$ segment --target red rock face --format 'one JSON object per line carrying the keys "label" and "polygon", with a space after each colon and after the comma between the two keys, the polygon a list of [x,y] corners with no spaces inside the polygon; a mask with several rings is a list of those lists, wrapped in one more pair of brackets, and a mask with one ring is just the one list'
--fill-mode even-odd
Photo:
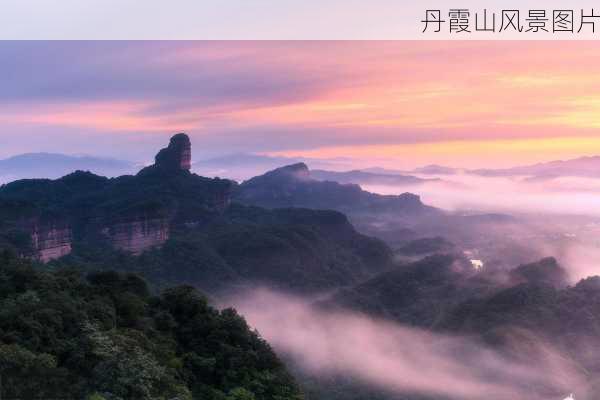
{"label": "red rock face", "polygon": [[190,147],[182,149],[180,155],[180,168],[186,170],[190,170],[191,168],[191,145]]}
{"label": "red rock face", "polygon": [[155,218],[157,219],[142,219],[134,221],[121,223],[111,226],[103,231],[111,240],[114,247],[130,252],[136,255],[140,254],[145,250],[162,245],[169,237],[169,225],[167,220]]}
{"label": "red rock face", "polygon": [[41,261],[46,262],[61,257],[70,253],[72,237],[70,228],[63,226],[45,226],[33,225],[31,232],[32,247],[36,253],[35,257]]}

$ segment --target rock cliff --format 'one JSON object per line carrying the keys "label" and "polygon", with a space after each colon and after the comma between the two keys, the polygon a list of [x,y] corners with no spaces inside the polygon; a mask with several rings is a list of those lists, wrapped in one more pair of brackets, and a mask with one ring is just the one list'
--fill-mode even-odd
{"label": "rock cliff", "polygon": [[134,221],[119,223],[105,229],[103,233],[110,238],[111,243],[116,248],[130,252],[133,254],[141,254],[144,250],[161,245],[169,239],[169,224],[166,219],[154,218],[155,219],[146,218],[142,218]]}
{"label": "rock cliff", "polygon": [[[20,254],[34,253],[39,260],[47,261],[70,253],[72,242],[83,241],[90,242],[105,238],[116,248],[137,254],[147,249],[161,245],[168,240],[173,229],[180,226],[201,226],[222,214],[229,206],[234,183],[228,180],[202,177],[190,172],[191,158],[191,144],[188,135],[181,133],[173,136],[168,145],[157,153],[154,165],[142,169],[136,176],[125,176],[109,179],[83,171],[77,171],[56,180],[38,179],[16,181],[0,187],[0,242],[17,243],[19,235],[14,235],[13,229],[32,239],[12,245]],[[38,223],[40,214],[52,216],[43,220],[55,220],[57,215],[61,223]],[[25,226],[18,221],[29,221]]]}
{"label": "rock cliff", "polygon": [[181,171],[189,171],[191,167],[191,142],[188,136],[184,133],[180,133],[171,137],[169,144],[167,147],[160,150],[155,157],[155,164],[140,171],[143,174],[152,171],[160,171],[166,173],[173,173]]}
{"label": "rock cliff", "polygon": [[29,232],[31,241],[31,249],[35,258],[43,262],[47,262],[54,259],[67,255],[71,252],[72,234],[70,227],[65,223],[59,222],[41,223],[37,221],[28,225],[26,229]]}

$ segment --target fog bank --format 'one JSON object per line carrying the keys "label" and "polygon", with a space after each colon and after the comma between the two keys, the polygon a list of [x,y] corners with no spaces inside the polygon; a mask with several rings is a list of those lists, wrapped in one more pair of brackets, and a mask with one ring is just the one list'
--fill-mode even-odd
{"label": "fog bank", "polygon": [[290,358],[304,370],[317,376],[325,374],[343,374],[384,389],[396,392],[407,392],[465,400],[507,400],[517,399],[540,400],[561,400],[570,393],[575,393],[577,399],[586,399],[585,374],[566,358],[541,339],[524,332],[513,332],[510,350],[502,354],[484,346],[477,339],[436,334],[351,313],[319,310],[301,299],[265,290],[255,290],[230,301],[276,350]]}

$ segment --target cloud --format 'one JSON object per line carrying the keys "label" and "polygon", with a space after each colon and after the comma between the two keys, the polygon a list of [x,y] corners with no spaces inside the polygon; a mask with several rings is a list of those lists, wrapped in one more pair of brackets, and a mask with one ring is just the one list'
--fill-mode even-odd
{"label": "cloud", "polygon": [[[570,43],[568,48],[559,42],[546,43],[388,42],[251,42],[146,42],[0,42],[0,73],[2,77],[0,135],[14,143],[22,139],[5,128],[20,125],[32,135],[43,136],[54,128],[77,128],[80,132],[99,131],[120,145],[122,132],[143,136],[163,130],[165,134],[184,129],[197,138],[218,136],[224,143],[214,140],[204,146],[212,154],[232,152],[229,146],[246,147],[244,151],[326,151],[344,144],[353,147],[462,142],[461,150],[452,147],[445,155],[460,160],[477,159],[477,146],[466,152],[474,142],[503,139],[513,141],[524,136],[539,139],[594,135],[596,104],[590,100],[600,88],[600,77],[595,70],[598,60],[597,43]],[[548,150],[531,143],[521,157],[548,157]],[[414,157],[441,157],[434,148],[426,146],[405,159],[414,164]],[[568,148],[561,153],[600,151],[596,142],[594,147],[580,145],[577,149]],[[32,152],[48,148],[32,148]]]}
{"label": "cloud", "polygon": [[280,352],[290,358],[308,373],[317,376],[343,374],[392,392],[408,392],[466,400],[505,400],[521,398],[531,400],[561,399],[573,391],[580,399],[586,399],[585,374],[544,341],[521,331],[512,334],[512,352],[502,354],[483,345],[473,338],[437,334],[345,312],[324,311],[311,306],[301,299],[264,290],[256,290],[232,301],[253,326]]}
{"label": "cloud", "polygon": [[5,102],[68,101],[113,100],[162,101],[170,100],[193,101],[199,106],[249,102],[256,103],[283,102],[287,99],[299,99],[307,96],[315,89],[315,85],[324,86],[326,82],[315,82],[315,77],[299,66],[295,67],[281,64],[272,58],[266,58],[265,49],[252,45],[245,47],[233,42],[15,42],[5,42],[0,45],[0,56],[4,61],[0,67],[0,74],[8,79],[4,82],[0,100]]}

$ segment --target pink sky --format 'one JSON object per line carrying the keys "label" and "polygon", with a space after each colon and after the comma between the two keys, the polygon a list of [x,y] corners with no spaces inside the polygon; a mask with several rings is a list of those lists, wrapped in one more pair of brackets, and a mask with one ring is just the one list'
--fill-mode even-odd
{"label": "pink sky", "polygon": [[321,157],[350,157],[359,165],[375,164],[401,168],[433,163],[467,166],[501,166],[588,155],[600,154],[600,42],[413,42],[409,41],[331,42],[101,42],[91,43],[11,42],[0,44],[1,73],[9,83],[0,97],[0,157],[26,152],[47,151],[109,155],[132,159],[148,158],[167,135],[184,130],[193,137],[196,158],[243,151],[282,155]]}

